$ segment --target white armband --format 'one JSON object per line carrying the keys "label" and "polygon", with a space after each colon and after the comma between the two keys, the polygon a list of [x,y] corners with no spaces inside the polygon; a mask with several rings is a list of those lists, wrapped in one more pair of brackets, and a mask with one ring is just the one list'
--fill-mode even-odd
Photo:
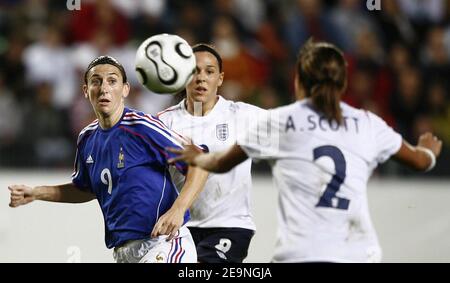
{"label": "white armband", "polygon": [[418,146],[417,147],[417,148],[424,152],[430,157],[431,161],[430,166],[429,164],[428,168],[424,171],[427,172],[431,170],[435,167],[436,163],[436,157],[434,153],[429,149],[424,147]]}

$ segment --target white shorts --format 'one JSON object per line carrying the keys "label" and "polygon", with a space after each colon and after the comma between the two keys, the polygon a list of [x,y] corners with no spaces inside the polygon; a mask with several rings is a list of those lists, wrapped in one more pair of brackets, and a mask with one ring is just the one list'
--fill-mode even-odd
{"label": "white shorts", "polygon": [[114,248],[114,260],[118,263],[197,263],[197,257],[196,248],[192,237],[188,229],[183,225],[179,230],[177,236],[170,241],[166,241],[167,237],[166,235],[147,239],[130,241],[119,247]]}

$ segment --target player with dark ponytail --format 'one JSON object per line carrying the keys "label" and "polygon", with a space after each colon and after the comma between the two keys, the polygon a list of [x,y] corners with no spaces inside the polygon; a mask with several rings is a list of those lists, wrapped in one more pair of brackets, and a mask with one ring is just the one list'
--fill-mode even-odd
{"label": "player with dark ponytail", "polygon": [[170,162],[183,160],[192,165],[200,167],[212,172],[225,172],[248,158],[271,160],[273,176],[279,190],[278,237],[273,262],[379,262],[381,258],[381,249],[370,217],[366,189],[368,180],[376,166],[392,157],[408,166],[421,171],[429,171],[434,167],[443,143],[429,132],[420,136],[417,146],[412,146],[375,114],[352,107],[340,100],[347,87],[346,62],[342,53],[338,48],[328,43],[308,41],[299,53],[295,86],[297,102],[271,110],[266,117],[262,117],[247,131],[247,136],[225,151],[205,155],[194,147],[187,147],[183,150],[171,150],[180,155]]}

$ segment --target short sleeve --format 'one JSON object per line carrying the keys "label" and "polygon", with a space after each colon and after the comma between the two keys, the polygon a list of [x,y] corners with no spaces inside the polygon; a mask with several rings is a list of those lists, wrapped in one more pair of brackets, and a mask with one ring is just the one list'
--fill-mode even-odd
{"label": "short sleeve", "polygon": [[391,127],[387,125],[385,121],[376,115],[370,112],[368,112],[369,117],[371,124],[374,137],[373,137],[375,144],[375,157],[378,163],[383,163],[390,158],[390,157],[398,152],[401,146],[403,140],[401,135],[394,131]]}
{"label": "short sleeve", "polygon": [[78,144],[77,148],[74,165],[74,171],[72,175],[72,182],[74,186],[84,191],[90,191],[91,193],[91,185],[88,173],[85,164],[82,159],[82,145]]}

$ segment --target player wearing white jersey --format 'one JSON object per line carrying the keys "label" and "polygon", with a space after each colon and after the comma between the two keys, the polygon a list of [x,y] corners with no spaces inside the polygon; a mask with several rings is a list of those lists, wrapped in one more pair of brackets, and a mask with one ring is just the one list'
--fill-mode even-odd
{"label": "player wearing white jersey", "polygon": [[[186,97],[179,104],[159,113],[158,117],[171,129],[189,138],[195,143],[204,145],[211,152],[221,151],[236,143],[238,134],[242,134],[248,126],[249,121],[265,110],[240,102],[229,101],[217,94],[218,88],[222,83],[224,75],[220,56],[214,48],[205,44],[199,44],[193,47],[196,58],[196,73],[192,81],[186,88]],[[188,224],[197,247],[198,258],[200,262],[242,262],[247,255],[248,248],[255,229],[250,210],[250,191],[252,186],[251,173],[251,160],[249,159],[226,174],[210,174],[203,190],[194,204],[191,208],[191,219]]]}
{"label": "player wearing white jersey", "polygon": [[331,44],[310,42],[302,48],[299,54],[295,84],[296,94],[299,101],[287,106],[271,110],[267,116],[250,129],[246,137],[225,151],[212,154],[203,154],[193,147],[183,150],[172,150],[181,155],[171,161],[183,159],[189,163],[214,172],[224,172],[248,158],[273,159],[273,175],[280,194],[278,239],[273,262],[379,262],[381,258],[381,250],[369,214],[366,188],[369,177],[378,164],[384,162],[392,156],[399,161],[416,169],[425,171],[432,169],[441,150],[442,142],[428,132],[419,138],[418,146],[411,146],[379,117],[369,112],[356,109],[339,101],[347,85],[346,63],[341,51]]}

